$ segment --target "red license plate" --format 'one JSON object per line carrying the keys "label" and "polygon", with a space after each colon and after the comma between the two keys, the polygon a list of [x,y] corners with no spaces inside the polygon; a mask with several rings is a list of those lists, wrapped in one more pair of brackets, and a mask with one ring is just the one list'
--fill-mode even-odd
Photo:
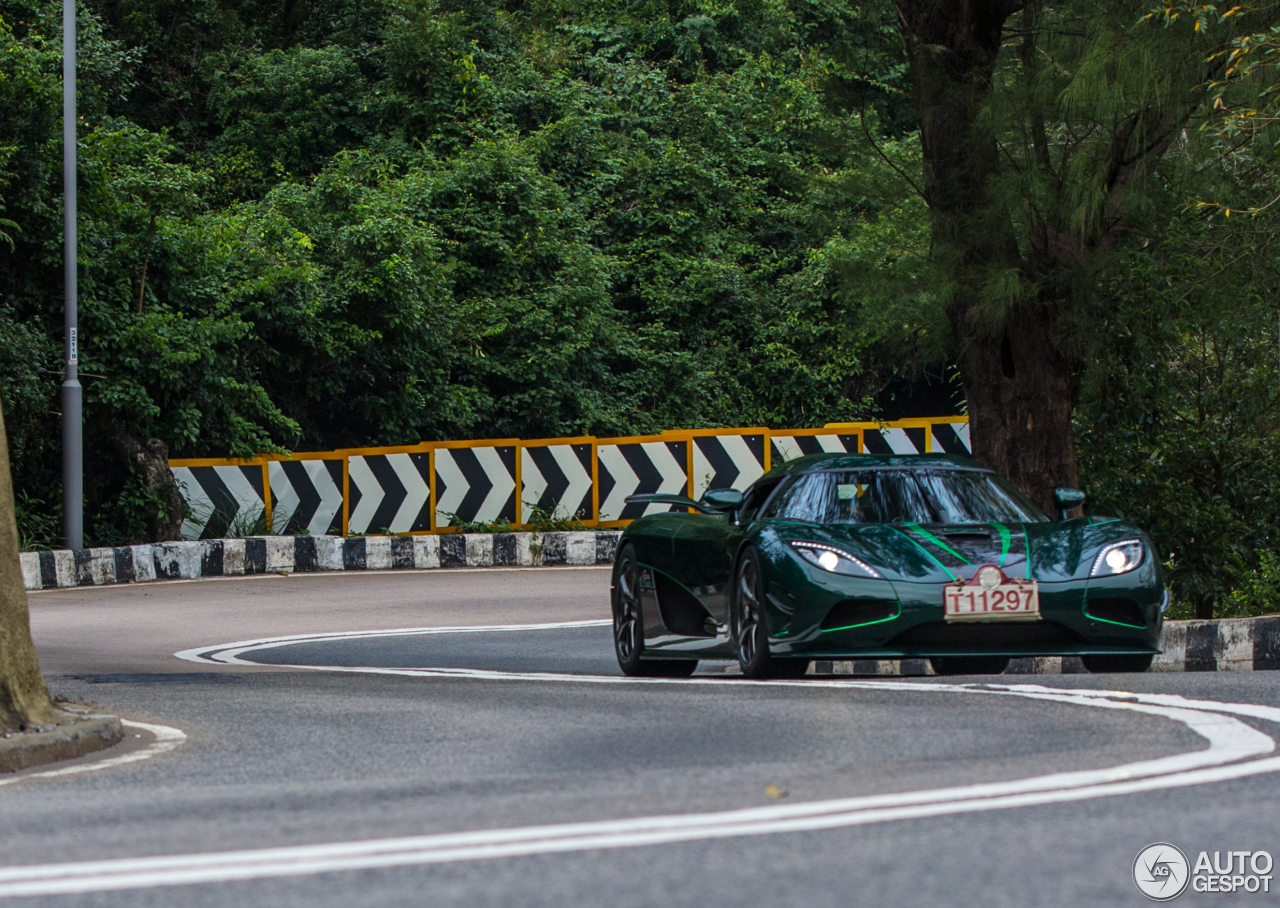
{"label": "red license plate", "polygon": [[944,587],[944,616],[947,621],[989,621],[1040,620],[1040,611],[1037,585],[1034,581],[1001,584],[991,588],[984,587],[977,583],[949,584]]}

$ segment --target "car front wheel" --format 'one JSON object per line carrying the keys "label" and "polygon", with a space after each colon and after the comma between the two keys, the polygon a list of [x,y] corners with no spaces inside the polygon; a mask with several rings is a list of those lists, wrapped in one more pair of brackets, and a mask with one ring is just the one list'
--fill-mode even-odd
{"label": "car front wheel", "polygon": [[803,676],[809,667],[809,660],[773,657],[769,650],[767,617],[763,603],[762,583],[758,557],[754,549],[747,549],[736,570],[731,613],[731,628],[739,665],[743,675],[749,679],[794,678]]}

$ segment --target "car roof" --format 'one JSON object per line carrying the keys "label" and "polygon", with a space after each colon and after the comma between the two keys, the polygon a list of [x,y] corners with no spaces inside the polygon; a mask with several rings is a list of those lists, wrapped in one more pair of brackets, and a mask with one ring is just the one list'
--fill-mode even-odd
{"label": "car roof", "polygon": [[799,457],[772,468],[766,477],[776,477],[790,474],[828,470],[889,468],[908,469],[949,469],[991,471],[970,458],[957,455],[943,454],[917,454],[913,455],[887,454],[823,453]]}

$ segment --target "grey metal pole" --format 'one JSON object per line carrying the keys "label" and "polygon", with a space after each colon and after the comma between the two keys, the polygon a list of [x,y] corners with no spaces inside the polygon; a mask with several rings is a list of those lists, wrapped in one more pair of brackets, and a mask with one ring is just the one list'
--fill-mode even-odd
{"label": "grey metal pole", "polygon": [[63,525],[65,546],[76,551],[83,547],[82,388],[78,380],[78,337],[77,205],[76,34],[76,0],[63,0],[63,73],[65,244],[64,280],[65,284],[65,376],[61,391],[63,460]]}

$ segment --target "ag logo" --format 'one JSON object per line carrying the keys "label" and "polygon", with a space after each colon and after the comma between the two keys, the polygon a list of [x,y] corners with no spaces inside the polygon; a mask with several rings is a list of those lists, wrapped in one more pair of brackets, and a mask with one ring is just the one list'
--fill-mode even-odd
{"label": "ag logo", "polygon": [[1135,860],[1133,868],[1134,881],[1141,893],[1148,898],[1157,901],[1166,901],[1174,899],[1184,891],[1189,881],[1189,864],[1185,855],[1177,847],[1164,843],[1155,843],[1142,850]]}

